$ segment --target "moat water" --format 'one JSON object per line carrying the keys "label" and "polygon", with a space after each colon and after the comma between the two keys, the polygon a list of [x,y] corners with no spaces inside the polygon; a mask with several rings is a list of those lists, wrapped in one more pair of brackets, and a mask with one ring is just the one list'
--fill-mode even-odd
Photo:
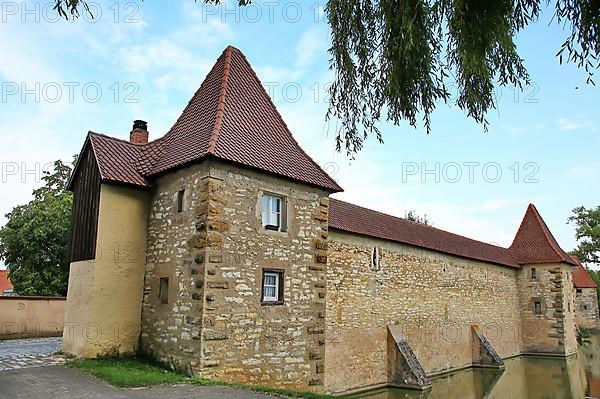
{"label": "moat water", "polygon": [[375,391],[354,397],[365,399],[502,399],[569,399],[600,398],[600,335],[591,336],[591,341],[580,346],[578,355],[565,359],[543,357],[518,357],[505,360],[505,370],[481,369],[468,369],[434,379],[431,390],[423,392],[397,389],[387,389]]}

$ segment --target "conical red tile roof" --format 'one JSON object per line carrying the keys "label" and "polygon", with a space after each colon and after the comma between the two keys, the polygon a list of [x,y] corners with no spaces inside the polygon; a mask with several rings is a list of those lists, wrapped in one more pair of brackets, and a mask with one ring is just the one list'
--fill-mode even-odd
{"label": "conical red tile roof", "polygon": [[341,187],[305,153],[294,138],[244,55],[236,48],[229,46],[223,52],[176,122],[165,136],[151,143],[139,145],[102,135],[90,133],[90,139],[103,178],[110,182],[119,182],[148,188],[150,178],[210,157],[246,166],[322,188],[332,192],[342,191]]}
{"label": "conical red tile roof", "polygon": [[572,258],[560,247],[534,205],[530,204],[527,209],[521,224],[509,251],[517,263],[522,264],[557,263],[563,262],[576,265]]}

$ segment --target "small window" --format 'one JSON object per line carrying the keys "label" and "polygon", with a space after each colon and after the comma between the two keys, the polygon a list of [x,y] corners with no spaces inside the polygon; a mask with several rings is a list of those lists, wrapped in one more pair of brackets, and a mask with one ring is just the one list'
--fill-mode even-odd
{"label": "small window", "polygon": [[577,287],[576,292],[577,294],[581,294],[582,293],[582,289],[578,288]]}
{"label": "small window", "polygon": [[531,271],[531,279],[537,279],[537,273],[536,268],[532,268]]}
{"label": "small window", "polygon": [[541,302],[537,301],[535,302],[534,303],[534,311],[536,314],[540,314],[542,313]]}
{"label": "small window", "polygon": [[583,307],[584,310],[587,310],[588,309],[587,305],[584,304]]}
{"label": "small window", "polygon": [[371,255],[371,261],[370,265],[372,271],[379,271],[380,269],[380,251],[378,247],[373,247]]}
{"label": "small window", "polygon": [[285,197],[264,193],[262,199],[262,225],[265,229],[275,231],[286,231],[285,208]]}
{"label": "small window", "polygon": [[177,194],[177,213],[181,213],[184,211],[185,203],[185,190],[179,190]]}
{"label": "small window", "polygon": [[160,278],[159,289],[159,299],[161,304],[168,304],[168,300],[169,294],[168,296],[169,284],[169,279],[167,278]]}
{"label": "small window", "polygon": [[265,270],[263,273],[262,296],[262,304],[283,304],[283,271]]}

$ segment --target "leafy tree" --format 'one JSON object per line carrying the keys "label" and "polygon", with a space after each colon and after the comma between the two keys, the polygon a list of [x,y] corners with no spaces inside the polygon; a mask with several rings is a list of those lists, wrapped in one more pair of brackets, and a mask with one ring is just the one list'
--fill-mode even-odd
{"label": "leafy tree", "polygon": [[417,214],[415,210],[409,210],[405,217],[407,220],[423,224],[429,226],[433,225],[432,224],[428,219],[427,215],[421,216]]}
{"label": "leafy tree", "polygon": [[[593,73],[600,65],[600,7],[597,0],[402,0],[328,0],[325,8],[331,30],[331,67],[335,73],[335,80],[330,90],[331,97],[327,118],[340,120],[336,141],[338,150],[345,149],[349,155],[359,151],[368,137],[373,135],[382,143],[382,136],[377,126],[382,118],[397,125],[404,119],[413,127],[417,127],[420,114],[428,134],[431,128],[431,115],[439,103],[450,101],[449,86],[455,86],[458,93],[455,105],[487,129],[486,113],[497,106],[494,94],[495,85],[509,85],[521,88],[530,83],[530,77],[516,48],[515,36],[540,16],[542,6],[554,7],[553,21],[567,29],[565,41],[557,44],[559,62],[572,62],[587,72],[587,83],[593,84]],[[90,13],[84,0],[54,0],[57,12],[67,18],[78,16],[80,7]],[[223,0],[204,0],[204,3],[220,4]],[[238,0],[240,5],[247,5],[252,0]]]}
{"label": "leafy tree", "polygon": [[578,242],[578,246],[572,253],[580,258],[583,263],[600,263],[600,206],[588,209],[582,206],[573,209],[573,215],[568,218],[568,223],[574,223],[576,227],[576,238]]}
{"label": "leafy tree", "polygon": [[59,160],[54,163],[53,172],[45,172],[43,179],[44,185],[33,192],[33,200],[27,204],[18,206],[6,215],[8,222],[0,230],[0,257],[9,269],[9,277],[17,295],[65,296],[67,292],[69,265],[69,244],[70,218],[72,203],[72,195],[66,188],[73,168]]}

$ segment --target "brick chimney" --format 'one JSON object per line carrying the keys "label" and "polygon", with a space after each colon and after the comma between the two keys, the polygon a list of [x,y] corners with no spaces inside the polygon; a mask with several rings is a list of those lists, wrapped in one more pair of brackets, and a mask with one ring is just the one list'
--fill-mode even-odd
{"label": "brick chimney", "polygon": [[132,130],[130,134],[130,142],[134,144],[148,144],[149,134],[147,127],[147,122],[142,120],[135,120],[133,124]]}

